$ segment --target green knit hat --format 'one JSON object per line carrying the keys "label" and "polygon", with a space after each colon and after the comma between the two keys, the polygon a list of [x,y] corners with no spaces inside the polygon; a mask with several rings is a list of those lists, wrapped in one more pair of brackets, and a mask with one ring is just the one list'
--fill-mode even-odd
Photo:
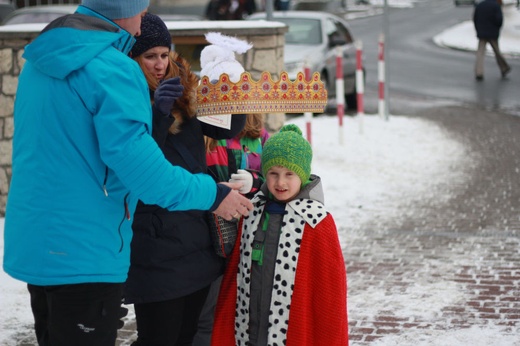
{"label": "green knit hat", "polygon": [[300,177],[302,184],[306,183],[309,179],[311,171],[312,153],[312,148],[308,141],[302,136],[302,132],[299,127],[293,124],[289,124],[282,127],[279,132],[268,139],[264,145],[262,152],[262,172],[265,177],[268,170],[274,166],[282,166],[294,172]]}

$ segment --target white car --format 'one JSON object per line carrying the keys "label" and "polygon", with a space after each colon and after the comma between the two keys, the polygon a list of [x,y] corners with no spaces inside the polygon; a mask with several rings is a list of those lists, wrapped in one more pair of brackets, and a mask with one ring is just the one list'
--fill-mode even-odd
{"label": "white car", "polygon": [[[344,19],[330,13],[317,11],[282,11],[273,13],[273,21],[281,22],[287,25],[289,30],[285,35],[284,58],[284,67],[292,81],[298,73],[303,71],[305,63],[309,64],[311,73],[318,72],[328,91],[329,97],[336,96],[336,47],[340,47],[342,56],[345,99],[348,108],[357,109],[356,90],[356,51],[355,42],[348,24]],[[266,13],[255,13],[248,17],[247,20],[266,20]]]}

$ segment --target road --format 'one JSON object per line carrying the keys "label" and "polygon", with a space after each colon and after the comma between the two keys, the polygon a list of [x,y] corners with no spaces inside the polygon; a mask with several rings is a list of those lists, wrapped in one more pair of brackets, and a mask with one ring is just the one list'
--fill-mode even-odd
{"label": "road", "polygon": [[[472,105],[479,108],[502,111],[512,114],[520,115],[520,99],[517,94],[520,87],[520,60],[508,59],[512,67],[512,72],[507,79],[502,79],[493,58],[488,57],[485,62],[486,79],[483,83],[475,81],[474,72],[475,53],[438,47],[431,38],[445,29],[471,18],[472,7],[455,7],[452,0],[423,0],[415,3],[413,8],[390,8],[388,13],[389,33],[386,62],[390,100],[390,111],[401,113],[403,109],[392,108],[394,96],[402,96],[446,100]],[[363,41],[363,52],[367,74],[366,87],[367,95],[373,96],[377,91],[377,62],[378,38],[383,29],[383,14],[349,21],[356,39]]]}

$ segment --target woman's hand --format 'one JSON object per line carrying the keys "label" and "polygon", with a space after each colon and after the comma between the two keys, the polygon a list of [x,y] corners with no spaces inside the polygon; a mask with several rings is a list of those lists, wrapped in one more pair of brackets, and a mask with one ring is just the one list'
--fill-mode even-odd
{"label": "woman's hand", "polygon": [[165,115],[169,115],[176,100],[183,95],[184,88],[180,81],[180,77],[175,77],[164,81],[157,88],[154,93],[154,104],[156,108],[161,114]]}

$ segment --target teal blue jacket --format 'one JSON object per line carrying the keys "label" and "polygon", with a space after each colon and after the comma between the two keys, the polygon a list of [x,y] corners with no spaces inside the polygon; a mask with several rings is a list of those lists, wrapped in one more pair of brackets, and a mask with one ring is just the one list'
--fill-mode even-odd
{"label": "teal blue jacket", "polygon": [[27,46],[23,56],[27,60],[20,75],[14,110],[14,127],[12,176],[6,210],[4,237],[4,270],[14,278],[35,285],[52,285],[94,282],[124,283],[128,273],[132,218],[138,198],[147,204],[156,204],[171,210],[212,209],[217,195],[217,187],[212,178],[203,174],[191,175],[186,170],[171,165],[164,157],[151,135],[152,118],[147,84],[139,66],[127,55],[135,40],[129,33],[85,7],[79,6],[77,13],[56,20],[47,26],[37,38]]}

